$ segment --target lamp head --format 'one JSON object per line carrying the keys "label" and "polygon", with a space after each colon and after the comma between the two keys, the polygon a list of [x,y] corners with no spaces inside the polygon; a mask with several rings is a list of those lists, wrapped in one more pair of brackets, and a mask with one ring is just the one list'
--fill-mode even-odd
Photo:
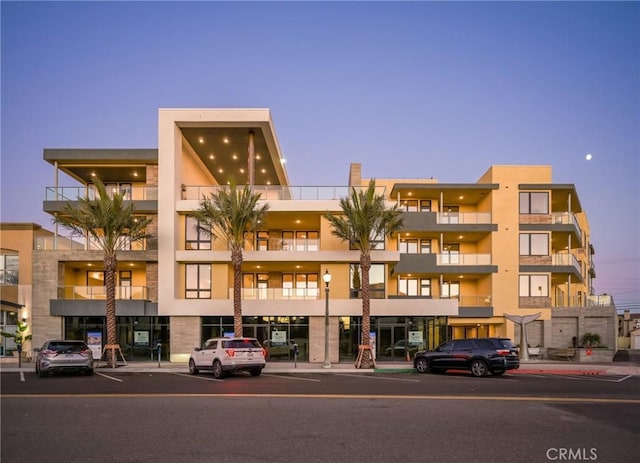
{"label": "lamp head", "polygon": [[323,274],[323,279],[326,285],[327,285],[330,283],[331,279],[331,275],[328,271],[328,269],[326,269],[324,275]]}

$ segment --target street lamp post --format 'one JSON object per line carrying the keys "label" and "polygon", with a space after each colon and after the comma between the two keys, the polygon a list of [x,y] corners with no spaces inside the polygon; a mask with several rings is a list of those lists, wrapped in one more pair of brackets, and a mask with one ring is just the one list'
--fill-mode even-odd
{"label": "street lamp post", "polygon": [[325,330],[324,334],[325,340],[324,345],[325,343],[324,361],[322,365],[323,368],[331,368],[331,364],[329,358],[329,284],[331,280],[331,275],[327,269],[323,275],[323,279],[325,283]]}

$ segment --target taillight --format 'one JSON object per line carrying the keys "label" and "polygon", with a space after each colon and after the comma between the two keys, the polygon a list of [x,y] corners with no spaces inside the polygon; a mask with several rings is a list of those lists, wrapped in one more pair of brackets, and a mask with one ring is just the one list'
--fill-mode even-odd
{"label": "taillight", "polygon": [[87,348],[88,349],[84,349],[81,351],[81,355],[89,356],[91,354],[91,350]]}
{"label": "taillight", "polygon": [[267,356],[267,352],[265,348],[263,346],[262,350],[263,356],[264,357],[266,358]]}
{"label": "taillight", "polygon": [[496,353],[501,356],[506,356],[510,355],[510,350],[508,349],[500,349],[496,350]]}
{"label": "taillight", "polygon": [[235,350],[231,349],[226,349],[225,352],[228,357],[234,357],[235,355]]}
{"label": "taillight", "polygon": [[58,354],[58,352],[53,350],[47,350],[49,349],[41,351],[41,354],[44,356],[54,356]]}

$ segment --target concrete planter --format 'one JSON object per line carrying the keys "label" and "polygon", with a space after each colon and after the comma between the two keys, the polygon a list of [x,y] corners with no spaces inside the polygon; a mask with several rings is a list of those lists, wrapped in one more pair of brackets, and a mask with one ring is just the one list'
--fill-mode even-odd
{"label": "concrete planter", "polygon": [[580,362],[601,363],[608,363],[613,362],[613,358],[615,353],[614,349],[608,348],[601,348],[596,347],[592,348],[576,348],[576,360]]}

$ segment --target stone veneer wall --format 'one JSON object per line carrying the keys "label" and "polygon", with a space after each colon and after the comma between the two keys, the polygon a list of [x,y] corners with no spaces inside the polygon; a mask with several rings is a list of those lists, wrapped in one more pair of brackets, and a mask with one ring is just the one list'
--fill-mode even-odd
{"label": "stone veneer wall", "polygon": [[200,339],[201,335],[200,330],[200,317],[196,316],[172,316],[170,319],[170,362],[187,362],[191,353],[195,347],[201,344]]}
{"label": "stone veneer wall", "polygon": [[617,350],[617,317],[615,306],[588,306],[576,308],[552,308],[552,344],[544,347],[553,347],[564,348],[573,346],[573,337],[576,337],[580,346],[582,336],[588,332],[600,334],[601,340],[601,344],[606,347],[612,349]]}
{"label": "stone veneer wall", "polygon": [[[320,317],[309,317],[309,363],[324,363],[324,343],[325,329],[324,316]],[[330,346],[329,359],[331,363],[337,363],[339,360],[339,353],[337,349],[339,341],[338,337],[339,329],[338,317],[329,317],[329,344]]]}
{"label": "stone veneer wall", "polygon": [[32,289],[31,329],[33,334],[32,347],[39,347],[48,339],[61,338],[63,334],[62,317],[50,316],[50,299],[57,299],[57,289],[60,283],[60,279],[65,277],[60,270],[58,262],[65,254],[72,254],[72,251],[34,251],[32,259],[32,275],[34,283]]}

